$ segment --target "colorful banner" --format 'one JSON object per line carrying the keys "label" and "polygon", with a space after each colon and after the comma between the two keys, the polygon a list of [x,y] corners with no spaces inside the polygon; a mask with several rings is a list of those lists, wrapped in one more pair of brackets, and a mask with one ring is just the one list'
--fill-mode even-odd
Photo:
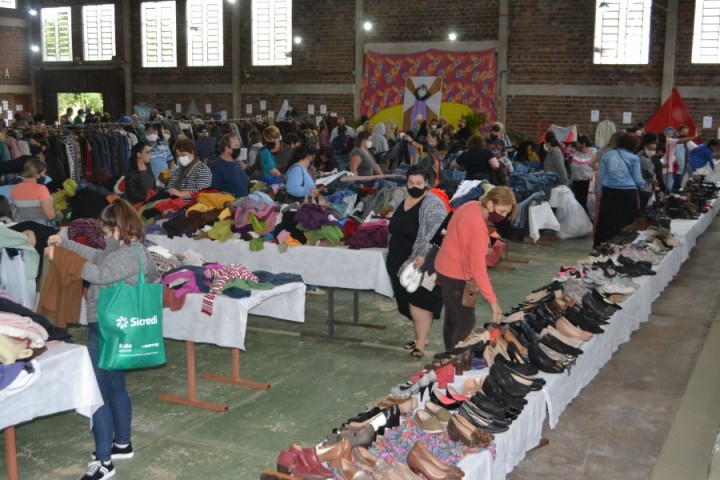
{"label": "colorful banner", "polygon": [[438,77],[442,80],[441,107],[441,115],[446,117],[453,125],[461,115],[470,111],[481,112],[488,121],[496,120],[496,63],[494,50],[474,52],[449,52],[432,49],[426,51],[409,54],[382,54],[370,51],[366,52],[362,86],[360,91],[361,107],[361,114],[367,115],[375,123],[393,118],[399,126],[403,124],[403,110],[407,81],[411,77]]}

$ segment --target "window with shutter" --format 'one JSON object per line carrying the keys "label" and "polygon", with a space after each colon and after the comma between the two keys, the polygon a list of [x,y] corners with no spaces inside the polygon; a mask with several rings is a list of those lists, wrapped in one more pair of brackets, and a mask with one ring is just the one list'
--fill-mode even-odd
{"label": "window with shutter", "polygon": [[188,0],[186,5],[187,11],[187,58],[188,66],[223,66],[223,20],[222,15],[223,11],[222,0]]}
{"label": "window with shutter", "polygon": [[72,61],[71,12],[71,7],[58,7],[54,8],[41,8],[42,42],[43,61],[49,62],[68,61]]}
{"label": "window with shutter", "polygon": [[292,0],[252,0],[252,62],[254,66],[279,66],[292,64],[291,52],[292,24]]}
{"label": "window with shutter", "polygon": [[16,1],[14,0],[0,0],[0,8],[4,8],[15,9],[16,7]]}
{"label": "window with shutter", "polygon": [[148,68],[177,67],[176,14],[176,1],[161,1],[159,2],[142,2],[141,7],[141,26],[142,66]]}
{"label": "window with shutter", "polygon": [[693,36],[692,59],[692,63],[720,63],[720,0],[696,0],[695,7],[695,16]]}
{"label": "window with shutter", "polygon": [[596,20],[595,25],[594,64],[649,64],[650,27],[652,0],[596,0]]}
{"label": "window with shutter", "polygon": [[115,8],[113,4],[105,4],[101,5],[96,5],[84,6],[82,10],[83,16],[83,25],[84,59],[87,61],[105,61],[112,60],[116,53],[115,46]]}

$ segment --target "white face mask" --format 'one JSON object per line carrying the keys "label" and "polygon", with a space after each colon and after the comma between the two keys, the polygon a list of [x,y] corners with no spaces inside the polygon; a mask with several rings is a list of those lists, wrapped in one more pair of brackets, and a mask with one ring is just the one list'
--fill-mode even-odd
{"label": "white face mask", "polygon": [[171,138],[171,134],[165,133],[163,133],[163,136],[166,141],[167,141]]}
{"label": "white face mask", "polygon": [[370,149],[372,146],[372,141],[367,141],[366,145],[367,149]]}
{"label": "white face mask", "polygon": [[654,150],[644,149],[645,154],[649,157],[653,157],[656,153],[656,151]]}
{"label": "white face mask", "polygon": [[178,163],[182,166],[184,167],[190,164],[191,162],[191,160],[189,156],[179,156],[178,159]]}
{"label": "white face mask", "polygon": [[156,142],[158,139],[158,135],[156,134],[148,134],[147,136],[146,134],[146,139],[150,142]]}

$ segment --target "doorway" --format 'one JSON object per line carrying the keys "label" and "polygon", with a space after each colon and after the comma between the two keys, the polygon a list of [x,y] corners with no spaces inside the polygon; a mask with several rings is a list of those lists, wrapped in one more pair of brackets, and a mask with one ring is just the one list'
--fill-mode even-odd
{"label": "doorway", "polygon": [[78,110],[82,108],[87,116],[91,114],[96,117],[102,116],[104,104],[102,93],[96,92],[86,92],[82,93],[57,93],[58,118],[64,115],[68,107],[73,108],[73,118],[68,119],[71,123],[75,120]]}

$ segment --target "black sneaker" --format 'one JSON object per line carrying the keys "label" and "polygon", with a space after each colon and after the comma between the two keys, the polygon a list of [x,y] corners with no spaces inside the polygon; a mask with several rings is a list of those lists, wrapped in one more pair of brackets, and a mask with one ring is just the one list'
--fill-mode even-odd
{"label": "black sneaker", "polygon": [[[134,454],[132,443],[130,443],[125,447],[119,447],[113,442],[111,453],[112,460],[124,459],[128,459],[133,458]],[[97,460],[96,456],[96,452],[92,452],[92,458],[94,461]]]}
{"label": "black sneaker", "polygon": [[99,480],[108,479],[114,476],[116,472],[111,461],[105,464],[106,463],[98,461],[94,461],[89,464],[85,474],[80,480]]}

